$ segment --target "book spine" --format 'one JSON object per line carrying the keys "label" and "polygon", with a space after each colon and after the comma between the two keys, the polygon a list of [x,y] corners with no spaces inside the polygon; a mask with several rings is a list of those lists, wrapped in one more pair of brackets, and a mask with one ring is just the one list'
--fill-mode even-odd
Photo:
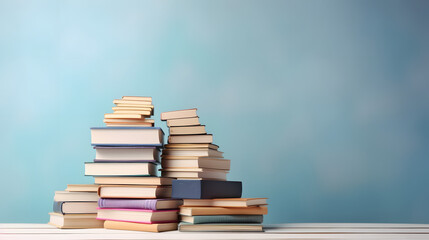
{"label": "book spine", "polygon": [[53,204],[53,212],[61,214],[64,214],[62,210],[62,206],[64,202],[62,201],[54,201]]}
{"label": "book spine", "polygon": [[211,223],[262,223],[263,221],[263,215],[207,215],[205,216],[194,216],[194,224]]}
{"label": "book spine", "polygon": [[98,202],[98,206],[101,208],[115,208],[136,209],[140,209],[157,210],[157,204],[158,200],[156,199],[147,199],[143,200],[137,199],[108,199],[100,198]]}

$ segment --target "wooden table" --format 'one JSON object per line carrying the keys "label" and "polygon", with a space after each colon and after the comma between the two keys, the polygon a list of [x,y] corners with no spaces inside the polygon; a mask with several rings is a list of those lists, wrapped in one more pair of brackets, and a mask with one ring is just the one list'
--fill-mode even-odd
{"label": "wooden table", "polygon": [[172,231],[161,233],[153,233],[99,229],[59,229],[47,224],[0,224],[0,240],[27,239],[46,239],[50,240],[75,239],[151,239],[220,239],[224,240],[229,239],[304,239],[308,240],[313,239],[390,239],[394,240],[399,239],[409,240],[420,239],[429,239],[429,224],[375,224],[353,223],[295,223],[289,224],[266,225],[265,232],[261,233],[235,233],[231,232],[215,233],[200,232],[196,233]]}

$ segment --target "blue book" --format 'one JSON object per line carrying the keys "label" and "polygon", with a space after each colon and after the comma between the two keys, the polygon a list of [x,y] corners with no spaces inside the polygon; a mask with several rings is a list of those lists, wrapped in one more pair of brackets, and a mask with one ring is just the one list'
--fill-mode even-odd
{"label": "blue book", "polygon": [[225,198],[240,198],[242,193],[242,181],[227,181],[205,180],[172,180],[172,198],[181,199],[202,199]]}
{"label": "blue book", "polygon": [[96,127],[91,129],[91,144],[94,146],[143,146],[162,147],[164,143],[164,133],[161,128],[157,127]]}

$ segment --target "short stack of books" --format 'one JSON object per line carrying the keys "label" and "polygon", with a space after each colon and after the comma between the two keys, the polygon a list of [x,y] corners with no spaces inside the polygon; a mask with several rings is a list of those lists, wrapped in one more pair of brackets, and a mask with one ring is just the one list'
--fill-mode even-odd
{"label": "short stack of books", "polygon": [[53,212],[49,213],[50,217],[50,224],[60,228],[103,228],[103,221],[98,220],[96,219],[97,213],[97,202],[99,198],[97,192],[98,186],[90,184],[75,185],[69,184],[65,191],[56,191],[54,197]]}
{"label": "short stack of books", "polygon": [[[117,106],[113,114],[106,114],[104,120],[109,127],[91,128],[91,142],[97,152],[94,162],[85,163],[85,175],[93,176],[96,183],[101,185],[98,190],[99,197],[97,219],[105,220],[104,227],[110,229],[135,230],[157,232],[177,229],[178,215],[178,207],[182,201],[171,199],[171,179],[157,177],[157,165],[159,161],[159,152],[163,145],[164,134],[162,129],[154,127],[143,127],[153,112],[153,106],[150,97],[123,97],[122,100],[113,100]],[[114,125],[110,124],[112,120],[117,120]],[[141,106],[142,110],[136,110]],[[148,110],[143,110],[146,106]]]}
{"label": "short stack of books", "polygon": [[130,127],[152,127],[154,124],[154,119],[149,119],[154,113],[154,108],[151,97],[129,96],[125,96],[120,99],[115,99],[113,102],[116,106],[112,108],[113,113],[109,113],[104,115],[104,121],[106,126],[115,127],[125,126]]}
{"label": "short stack of books", "polygon": [[218,150],[219,147],[213,143],[213,135],[207,133],[204,125],[201,125],[197,113],[197,109],[191,109],[181,110],[161,113],[161,120],[166,121],[169,128],[169,136],[168,141],[162,153],[162,176],[180,179],[201,179],[226,180],[226,175],[230,169],[230,160],[223,159],[223,153]]}

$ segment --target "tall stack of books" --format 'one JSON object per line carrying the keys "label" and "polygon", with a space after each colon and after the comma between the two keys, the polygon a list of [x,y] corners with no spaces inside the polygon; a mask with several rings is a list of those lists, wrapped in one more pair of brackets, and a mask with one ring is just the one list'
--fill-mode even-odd
{"label": "tall stack of books", "polygon": [[230,168],[230,160],[223,159],[223,153],[218,150],[219,146],[213,144],[213,135],[207,133],[204,125],[201,125],[197,113],[197,109],[188,109],[161,113],[161,120],[166,121],[169,128],[169,134],[168,143],[162,153],[162,176],[167,177],[171,177],[179,179],[201,179],[226,180],[226,175]]}
{"label": "tall stack of books", "polygon": [[104,222],[96,219],[97,213],[97,202],[99,198],[97,194],[98,186],[89,184],[76,185],[70,183],[64,191],[56,191],[54,197],[53,212],[49,213],[50,217],[50,224],[60,228],[102,228]]}
{"label": "tall stack of books", "polygon": [[213,136],[207,133],[204,125],[201,125],[195,109],[181,110],[161,113],[161,120],[167,121],[170,135],[162,155],[162,176],[178,178],[172,182],[173,189],[172,198],[183,199],[183,204],[180,208],[181,222],[179,226],[179,231],[263,231],[263,215],[267,214],[266,198],[241,198],[242,190],[242,183],[235,181],[226,181],[226,175],[230,169],[230,160],[223,159],[223,153],[218,150],[218,146],[213,143]]}
{"label": "tall stack of books", "polygon": [[[153,127],[153,119],[148,119],[153,113],[153,105],[150,97],[125,97],[121,99],[112,101],[117,105],[113,108],[114,113],[105,115],[104,121],[108,127],[98,128],[91,128],[91,141],[96,151],[95,162],[85,163],[85,175],[93,176],[96,183],[101,185],[98,190],[99,197],[97,219],[105,220],[104,227],[110,229],[133,230],[159,232],[177,229],[178,213],[178,207],[182,201],[171,199],[171,179],[157,177],[157,165],[160,161],[159,157],[160,149],[163,145],[164,134],[162,129]],[[151,127],[143,127],[149,125]]]}

